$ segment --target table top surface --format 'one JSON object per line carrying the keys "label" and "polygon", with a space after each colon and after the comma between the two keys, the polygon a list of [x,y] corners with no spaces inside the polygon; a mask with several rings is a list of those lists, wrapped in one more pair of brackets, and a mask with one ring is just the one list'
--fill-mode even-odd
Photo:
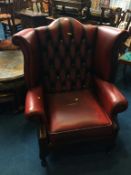
{"label": "table top surface", "polygon": [[18,50],[13,50],[9,51],[10,50],[6,51],[0,51],[0,82],[8,81],[12,80],[16,80],[16,79],[21,77],[24,76],[24,59],[22,51]]}
{"label": "table top surface", "polygon": [[35,17],[46,17],[49,15],[47,13],[37,12],[26,9],[20,11],[16,11],[17,14],[22,16]]}

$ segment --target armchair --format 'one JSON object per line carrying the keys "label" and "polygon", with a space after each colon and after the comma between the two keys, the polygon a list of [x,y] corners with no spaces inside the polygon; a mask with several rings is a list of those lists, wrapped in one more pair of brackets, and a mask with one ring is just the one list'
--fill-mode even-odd
{"label": "armchair", "polygon": [[34,28],[25,29],[14,35],[13,39],[13,43],[19,46],[22,50],[24,54],[24,70],[25,78],[28,88],[25,103],[25,115],[27,119],[34,118],[39,121],[39,135],[40,157],[44,162],[49,149],[69,143],[74,143],[87,141],[95,141],[100,140],[103,144],[106,140],[112,143],[115,139],[118,131],[117,114],[123,111],[127,108],[128,104],[126,99],[121,92],[117,89],[113,83],[116,70],[119,46],[128,35],[126,31],[122,31],[114,28],[102,26],[84,25],[72,18],[62,18],[57,19],[48,26],[44,26],[33,29]]}

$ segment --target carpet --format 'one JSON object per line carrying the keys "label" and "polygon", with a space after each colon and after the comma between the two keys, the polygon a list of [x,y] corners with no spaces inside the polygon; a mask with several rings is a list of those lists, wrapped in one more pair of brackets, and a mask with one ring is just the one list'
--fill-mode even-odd
{"label": "carpet", "polygon": [[[122,91],[127,98],[129,103],[129,106],[127,110],[119,115],[118,118],[120,125],[120,129],[116,143],[115,148],[108,154],[103,151],[99,152],[94,152],[89,153],[87,146],[80,147],[76,150],[80,150],[75,154],[70,151],[64,151],[59,154],[50,154],[48,157],[49,169],[42,168],[39,157],[39,151],[37,139],[37,130],[36,124],[25,120],[23,113],[13,114],[11,111],[3,112],[3,107],[0,103],[0,111],[1,109],[0,118],[0,175],[62,175],[122,175],[131,175],[131,68],[128,66],[126,80],[125,78],[123,82],[123,75],[122,73],[123,65],[119,65],[116,82],[116,86]],[[9,103],[5,108],[9,107]]]}

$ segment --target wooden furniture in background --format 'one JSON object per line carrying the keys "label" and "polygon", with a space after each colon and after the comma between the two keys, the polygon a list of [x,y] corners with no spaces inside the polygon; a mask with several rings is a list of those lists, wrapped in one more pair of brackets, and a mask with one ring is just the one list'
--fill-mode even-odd
{"label": "wooden furniture in background", "polygon": [[22,27],[24,28],[33,27],[37,27],[39,26],[48,24],[49,21],[53,21],[51,19],[47,20],[46,17],[48,17],[50,12],[49,11],[49,0],[27,0],[27,8],[20,10],[16,10],[16,15],[21,19]]}
{"label": "wooden furniture in background", "polygon": [[101,7],[101,14],[100,25],[108,25],[116,27],[119,25],[122,11],[122,8],[114,8],[116,9],[107,7]]}
{"label": "wooden furniture in background", "polygon": [[27,0],[28,2],[29,8],[33,11],[41,12],[44,13],[48,13],[49,11],[49,0]]}
{"label": "wooden furniture in background", "polygon": [[[25,86],[24,79],[23,61],[23,56],[22,52],[18,50],[13,48],[13,50],[8,50],[0,51],[0,104],[3,104],[7,105],[7,109],[9,104],[12,106],[13,111],[19,111],[22,107],[22,105],[24,101]],[[5,103],[9,103],[8,105]]]}
{"label": "wooden furniture in background", "polygon": [[30,10],[24,9],[26,10],[24,10],[17,12],[17,13],[21,19],[21,23],[23,28],[36,27],[40,26],[48,24],[47,23],[46,17],[48,16],[48,15],[44,13],[35,12]]}
{"label": "wooden furniture in background", "polygon": [[7,38],[7,37],[12,35],[18,31],[20,30],[21,23],[20,19],[15,18],[14,11],[14,5],[13,1],[9,0],[0,0],[0,9],[1,11],[0,16],[0,20],[2,24],[4,31],[5,38]]}
{"label": "wooden furniture in background", "polygon": [[19,48],[13,44],[12,43],[11,39],[7,39],[5,40],[0,41],[0,51],[12,50],[16,50]]}
{"label": "wooden furniture in background", "polygon": [[5,0],[0,0],[0,22],[2,23],[4,31],[5,39],[9,33],[9,35],[13,34],[13,30],[14,30],[12,27],[12,17],[10,13],[11,10],[12,12],[12,3],[9,2],[11,1],[6,2]]}
{"label": "wooden furniture in background", "polygon": [[15,11],[19,11],[23,9],[25,9],[29,7],[29,3],[27,2],[30,0],[13,0],[14,9]]}
{"label": "wooden furniture in background", "polygon": [[124,12],[123,13],[121,16],[120,22],[118,26],[118,28],[122,29],[129,30],[129,28],[131,21],[131,10],[127,9],[129,10],[127,10]]}
{"label": "wooden furniture in background", "polygon": [[[108,14],[110,13],[109,10],[109,3],[111,3],[107,0],[108,1],[100,0],[92,0],[91,2],[90,15],[88,20],[87,18],[87,21],[88,23],[97,24],[99,25],[103,23],[101,22],[109,21]],[[108,13],[107,10],[104,9],[108,9]]]}
{"label": "wooden furniture in background", "polygon": [[60,12],[64,15],[74,15],[79,17],[82,18],[83,14],[82,15],[82,10],[86,8],[87,10],[87,14],[86,14],[88,17],[88,14],[90,10],[89,11],[91,4],[91,0],[82,0],[84,1],[78,0],[69,0],[71,1],[67,0],[53,0],[52,4],[53,8],[52,6],[53,11],[52,13],[54,17],[57,16],[57,18],[60,14],[58,13]]}
{"label": "wooden furniture in background", "polygon": [[123,77],[126,81],[126,74],[127,66],[131,66],[131,25],[129,29],[128,28],[129,33],[129,37],[127,38],[126,42],[124,42],[122,47],[119,59],[119,63],[122,64],[123,64]]}

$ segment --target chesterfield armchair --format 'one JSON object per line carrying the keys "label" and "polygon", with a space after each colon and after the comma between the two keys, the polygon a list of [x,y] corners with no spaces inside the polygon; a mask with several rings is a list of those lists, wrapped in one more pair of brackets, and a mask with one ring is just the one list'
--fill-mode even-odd
{"label": "chesterfield armchair", "polygon": [[84,25],[72,18],[62,17],[57,19],[49,25],[36,28],[35,29],[31,28],[25,29],[14,35],[13,39],[13,43],[21,48],[24,54],[24,74],[28,89],[25,101],[25,115],[27,119],[34,119],[39,121],[39,135],[40,159],[44,162],[47,155],[51,149],[70,143],[75,144],[82,142],[90,142],[99,141],[103,143],[106,141],[113,143],[116,137],[118,129],[117,114],[123,111],[127,108],[128,104],[127,100],[114,84],[113,85],[116,70],[119,46],[128,35],[126,31],[121,31],[118,29],[102,26]]}

